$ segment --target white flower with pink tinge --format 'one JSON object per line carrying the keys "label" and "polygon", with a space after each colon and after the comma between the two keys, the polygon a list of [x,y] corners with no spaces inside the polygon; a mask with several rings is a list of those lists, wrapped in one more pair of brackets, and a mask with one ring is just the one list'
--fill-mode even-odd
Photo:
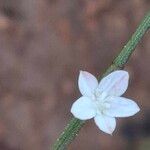
{"label": "white flower with pink tinge", "polygon": [[71,113],[77,118],[81,120],[87,120],[93,118],[96,124],[99,128],[101,130],[106,133],[111,134],[112,134],[116,127],[116,121],[115,117],[128,117],[133,115],[137,113],[140,109],[136,103],[132,100],[120,96],[124,94],[128,87],[129,75],[127,71],[118,70],[111,73],[105,77],[98,84],[98,80],[91,74],[85,71],[80,71],[78,82],[79,89],[82,95],[82,97],[81,97],[74,102],[71,109]]}

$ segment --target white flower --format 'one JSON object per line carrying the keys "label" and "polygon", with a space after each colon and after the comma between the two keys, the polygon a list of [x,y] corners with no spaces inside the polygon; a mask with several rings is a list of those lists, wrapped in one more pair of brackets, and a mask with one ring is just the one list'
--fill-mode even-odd
{"label": "white flower", "polygon": [[120,96],[125,93],[126,89],[127,91],[129,77],[128,72],[119,70],[111,73],[107,76],[105,77],[98,83],[97,79],[91,74],[85,71],[80,71],[80,73],[78,83],[79,89],[81,93],[82,95],[84,95],[74,102],[71,109],[71,113],[77,118],[81,120],[85,120],[90,119],[94,117],[94,120],[99,129],[109,134],[112,134],[116,126],[116,122],[115,117],[128,117],[133,115],[137,113],[140,109],[137,104],[133,101],[129,99]]}

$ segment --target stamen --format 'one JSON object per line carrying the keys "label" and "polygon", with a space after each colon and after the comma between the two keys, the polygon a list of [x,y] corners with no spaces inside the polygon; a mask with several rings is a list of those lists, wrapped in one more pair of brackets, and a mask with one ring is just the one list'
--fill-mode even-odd
{"label": "stamen", "polygon": [[101,95],[101,93],[99,89],[96,89],[95,94],[96,97],[100,97]]}

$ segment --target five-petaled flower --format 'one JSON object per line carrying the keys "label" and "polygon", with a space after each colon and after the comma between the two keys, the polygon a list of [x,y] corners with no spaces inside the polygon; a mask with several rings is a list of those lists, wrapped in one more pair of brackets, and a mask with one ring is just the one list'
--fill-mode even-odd
{"label": "five-petaled flower", "polygon": [[94,120],[99,129],[109,134],[112,134],[116,126],[116,121],[115,117],[127,117],[131,116],[135,114],[140,110],[137,104],[132,100],[122,97],[121,98],[122,93],[123,95],[127,89],[128,85],[129,76],[128,72],[120,70],[111,73],[107,76],[105,77],[98,83],[97,79],[91,74],[85,71],[80,71],[78,82],[79,89],[81,93],[82,95],[84,95],[74,102],[71,109],[71,113],[77,118],[81,120],[86,120],[90,119],[94,117]]}

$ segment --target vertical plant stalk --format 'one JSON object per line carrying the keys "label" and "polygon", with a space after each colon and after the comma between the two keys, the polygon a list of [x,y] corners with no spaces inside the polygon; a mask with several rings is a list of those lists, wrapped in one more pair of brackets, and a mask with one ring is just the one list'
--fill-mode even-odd
{"label": "vertical plant stalk", "polygon": [[[128,42],[123,48],[117,57],[115,58],[113,62],[110,66],[102,76],[105,76],[111,72],[115,70],[122,69],[123,69],[125,64],[126,64],[129,59],[131,55],[134,51],[137,45],[145,33],[150,27],[150,11],[145,17],[141,23],[140,24],[136,31],[132,36],[130,40]],[[66,147],[70,144],[77,135],[79,132],[82,126],[84,125],[85,121],[83,121],[73,117],[66,127],[62,133],[56,141],[52,148],[52,150],[63,150],[67,149]],[[99,77],[99,81],[101,78],[101,77]]]}

